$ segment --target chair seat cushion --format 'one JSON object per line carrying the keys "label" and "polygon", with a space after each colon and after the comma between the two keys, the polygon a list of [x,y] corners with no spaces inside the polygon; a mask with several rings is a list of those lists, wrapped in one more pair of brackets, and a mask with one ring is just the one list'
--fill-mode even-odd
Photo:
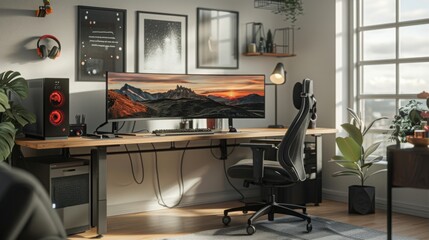
{"label": "chair seat cushion", "polygon": [[[264,168],[263,183],[271,185],[289,185],[295,183],[291,178],[287,170],[282,167],[279,162],[270,160],[264,160],[263,162]],[[236,178],[246,180],[250,182],[254,181],[253,174],[253,159],[244,159],[229,167],[227,173],[232,178]]]}

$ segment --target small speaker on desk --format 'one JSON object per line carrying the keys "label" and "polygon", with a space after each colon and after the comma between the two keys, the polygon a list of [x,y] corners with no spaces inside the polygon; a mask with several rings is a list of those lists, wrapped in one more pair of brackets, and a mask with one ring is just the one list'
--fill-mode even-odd
{"label": "small speaker on desk", "polygon": [[27,125],[24,129],[26,136],[39,138],[42,139],[48,139],[67,138],[69,134],[69,80],[65,78],[44,78],[38,79],[28,80],[29,92],[28,97],[21,103],[28,111],[33,112],[36,116],[36,124]]}

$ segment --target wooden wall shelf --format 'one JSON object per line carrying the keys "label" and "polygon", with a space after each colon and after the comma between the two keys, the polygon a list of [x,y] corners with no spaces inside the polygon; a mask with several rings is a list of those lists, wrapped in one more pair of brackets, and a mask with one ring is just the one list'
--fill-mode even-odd
{"label": "wooden wall shelf", "polygon": [[293,57],[297,55],[295,54],[279,53],[262,53],[256,52],[258,53],[244,53],[244,56],[259,56],[276,57]]}

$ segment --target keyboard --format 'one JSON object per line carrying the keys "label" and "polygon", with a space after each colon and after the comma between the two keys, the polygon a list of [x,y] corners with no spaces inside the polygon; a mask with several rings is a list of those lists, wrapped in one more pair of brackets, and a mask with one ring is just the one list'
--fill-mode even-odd
{"label": "keyboard", "polygon": [[211,129],[207,128],[198,128],[196,129],[161,129],[153,130],[152,133],[158,136],[168,136],[187,135],[199,135],[210,134],[214,134],[214,133]]}

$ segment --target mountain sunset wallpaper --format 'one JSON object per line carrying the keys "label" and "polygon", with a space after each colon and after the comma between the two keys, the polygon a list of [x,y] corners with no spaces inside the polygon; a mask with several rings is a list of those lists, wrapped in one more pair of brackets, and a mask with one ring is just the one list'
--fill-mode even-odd
{"label": "mountain sunset wallpaper", "polygon": [[122,119],[163,118],[265,118],[265,75],[215,75],[193,74],[160,74],[138,73],[123,73],[107,72],[107,116],[109,120]]}

